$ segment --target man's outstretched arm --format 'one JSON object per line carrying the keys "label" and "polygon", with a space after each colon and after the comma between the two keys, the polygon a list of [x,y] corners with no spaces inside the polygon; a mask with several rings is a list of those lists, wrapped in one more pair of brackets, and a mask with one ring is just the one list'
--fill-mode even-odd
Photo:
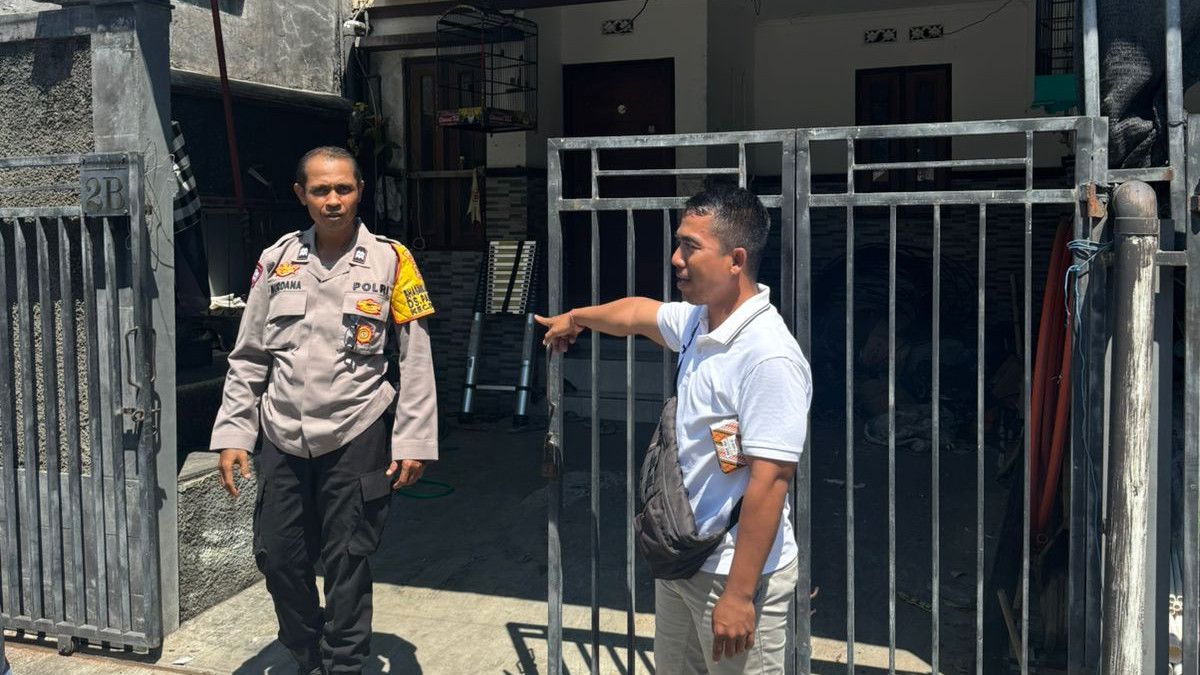
{"label": "man's outstretched arm", "polygon": [[658,324],[657,313],[663,302],[643,297],[628,297],[604,304],[579,308],[551,317],[535,316],[537,322],[548,329],[542,344],[556,352],[564,352],[584,329],[617,336],[642,335],[663,346],[667,346]]}

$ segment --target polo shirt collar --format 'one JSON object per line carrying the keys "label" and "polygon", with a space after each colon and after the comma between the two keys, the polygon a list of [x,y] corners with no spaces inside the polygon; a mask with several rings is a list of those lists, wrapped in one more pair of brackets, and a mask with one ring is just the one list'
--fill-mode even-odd
{"label": "polo shirt collar", "polygon": [[[757,284],[758,293],[745,301],[717,328],[703,335],[705,339],[717,342],[723,345],[728,345],[737,334],[751,321],[770,306],[770,288],[762,284]],[[708,324],[708,310],[707,305],[704,309],[703,318],[706,328]]]}

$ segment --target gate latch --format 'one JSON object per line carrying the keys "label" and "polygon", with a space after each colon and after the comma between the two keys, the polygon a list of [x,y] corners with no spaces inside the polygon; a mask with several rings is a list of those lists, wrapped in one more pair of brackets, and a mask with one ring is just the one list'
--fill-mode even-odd
{"label": "gate latch", "polygon": [[1088,183],[1085,188],[1086,192],[1087,213],[1090,218],[1101,219],[1107,217],[1106,199],[1098,195],[1097,185],[1094,183]]}

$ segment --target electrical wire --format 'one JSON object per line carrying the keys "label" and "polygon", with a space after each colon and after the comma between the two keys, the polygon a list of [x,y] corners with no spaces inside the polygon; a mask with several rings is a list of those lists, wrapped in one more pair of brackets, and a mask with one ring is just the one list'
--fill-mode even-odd
{"label": "electrical wire", "polygon": [[1006,0],[1004,3],[981,18],[965,25],[950,31],[945,32],[941,35],[944,37],[957,33],[984,22],[1007,7],[1014,0]]}
{"label": "electrical wire", "polygon": [[[1080,276],[1088,272],[1096,258],[1113,249],[1113,241],[1101,242],[1081,239],[1069,241],[1067,248],[1074,257],[1083,259],[1068,267],[1064,276],[1064,305],[1068,330],[1071,329],[1072,310],[1071,295],[1074,294],[1074,318],[1082,316],[1083,302],[1078,288]],[[1087,463],[1086,471],[1093,495],[1092,506],[1095,514],[1097,532],[1103,531],[1101,489],[1096,480],[1096,468],[1100,463],[1088,441],[1086,432],[1081,443]],[[1079,324],[1079,331],[1073,331],[1076,352],[1080,362],[1079,372],[1083,374],[1085,379],[1091,379],[1086,363],[1087,351],[1082,333],[1085,328],[1083,324]],[[1085,405],[1082,410],[1082,425],[1085,430],[1093,422],[1089,418],[1089,407]],[[1087,385],[1084,381],[1071,386],[1083,387],[1086,392]]]}
{"label": "electrical wire", "polygon": [[641,8],[630,20],[631,25],[635,23],[637,19],[645,10],[650,0],[645,0]]}

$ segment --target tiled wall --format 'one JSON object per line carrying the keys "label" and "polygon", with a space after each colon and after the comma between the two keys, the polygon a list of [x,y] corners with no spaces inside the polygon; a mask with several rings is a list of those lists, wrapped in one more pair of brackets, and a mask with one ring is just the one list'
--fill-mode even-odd
{"label": "tiled wall", "polygon": [[[415,253],[438,313],[429,323],[433,349],[440,404],[444,412],[458,411],[461,404],[469,336],[472,320],[477,280],[483,253],[479,251],[420,251]],[[538,226],[530,223],[533,219],[541,223],[540,231],[544,233],[545,211],[545,176],[518,174],[488,176],[486,187],[487,236],[489,240],[526,239],[538,236]],[[524,327],[523,319],[515,316],[485,317],[477,383],[515,385],[519,370]],[[481,415],[512,414],[514,394],[502,392],[481,392],[477,395],[475,411]],[[533,362],[536,368],[541,364],[540,343],[536,343]],[[541,388],[542,380],[534,380],[535,391]],[[539,258],[539,272],[544,266],[544,258]]]}

